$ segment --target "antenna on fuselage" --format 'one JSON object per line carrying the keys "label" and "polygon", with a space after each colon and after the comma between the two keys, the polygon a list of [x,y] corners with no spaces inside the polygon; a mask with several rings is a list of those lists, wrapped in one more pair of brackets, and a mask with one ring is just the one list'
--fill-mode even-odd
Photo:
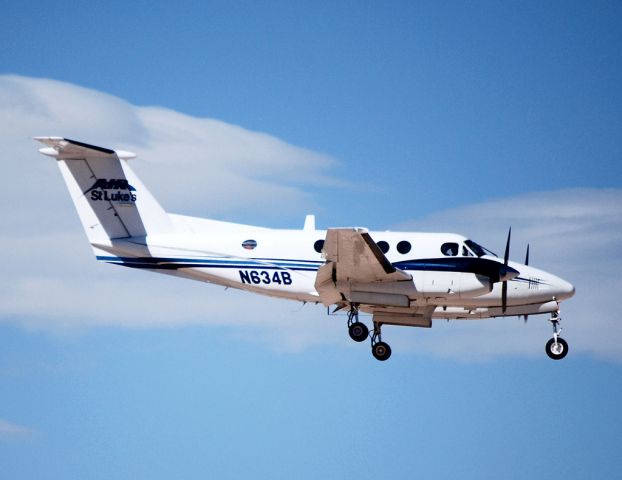
{"label": "antenna on fuselage", "polygon": [[303,229],[305,231],[315,231],[315,215],[309,214],[310,215],[306,215],[304,224]]}

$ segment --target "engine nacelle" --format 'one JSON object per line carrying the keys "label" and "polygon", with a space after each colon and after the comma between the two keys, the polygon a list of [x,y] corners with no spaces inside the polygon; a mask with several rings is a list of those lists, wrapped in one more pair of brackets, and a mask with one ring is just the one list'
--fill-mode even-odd
{"label": "engine nacelle", "polygon": [[413,273],[413,279],[418,294],[430,298],[460,298],[460,299],[477,297],[490,292],[493,286],[490,278],[472,273],[458,272],[418,271]]}

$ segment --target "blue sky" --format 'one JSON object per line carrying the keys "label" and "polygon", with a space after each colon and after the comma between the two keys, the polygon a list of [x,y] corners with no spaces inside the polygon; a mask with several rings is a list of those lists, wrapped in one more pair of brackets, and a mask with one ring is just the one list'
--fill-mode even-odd
{"label": "blue sky", "polygon": [[[0,194],[0,241],[6,252],[0,292],[0,462],[7,478],[206,478],[352,478],[457,478],[533,478],[559,473],[567,478],[620,477],[622,329],[615,314],[622,262],[612,253],[622,245],[622,8],[618,2],[278,2],[72,3],[6,5],[0,23],[0,117],[7,183]],[[448,230],[471,235],[494,250],[502,250],[508,225],[514,226],[513,257],[522,259],[527,241],[532,245],[532,262],[577,284],[577,296],[563,306],[565,336],[572,350],[564,362],[551,362],[542,351],[551,330],[544,317],[463,323],[437,323],[432,330],[386,329],[395,354],[383,365],[347,338],[343,318],[326,317],[325,311],[94,263],[56,167],[36,152],[34,135],[61,135],[138,152],[137,171],[166,207],[178,212],[297,229],[308,212],[318,214],[318,227],[360,225],[376,229]]]}

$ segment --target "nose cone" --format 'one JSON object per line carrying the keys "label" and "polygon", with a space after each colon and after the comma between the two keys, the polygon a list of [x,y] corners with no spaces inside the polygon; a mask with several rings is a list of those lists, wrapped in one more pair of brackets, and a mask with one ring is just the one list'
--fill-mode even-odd
{"label": "nose cone", "polygon": [[529,266],[524,265],[519,267],[521,274],[521,278],[528,279],[536,285],[530,284],[529,289],[531,296],[537,296],[549,300],[553,297],[559,301],[571,298],[575,293],[575,287],[569,282],[557,276],[545,271]]}
{"label": "nose cone", "polygon": [[575,287],[570,283],[558,277],[551,276],[550,281],[550,287],[553,292],[553,294],[558,300],[562,300],[570,298],[575,294]]}

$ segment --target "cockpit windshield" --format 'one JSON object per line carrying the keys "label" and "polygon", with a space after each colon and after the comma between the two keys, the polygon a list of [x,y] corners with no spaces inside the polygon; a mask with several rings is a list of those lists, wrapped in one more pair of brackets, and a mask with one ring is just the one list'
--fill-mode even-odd
{"label": "cockpit windshield", "polygon": [[497,257],[497,255],[493,252],[471,240],[467,240],[464,242],[469,249],[478,257],[481,257],[487,254],[493,255],[493,256]]}

